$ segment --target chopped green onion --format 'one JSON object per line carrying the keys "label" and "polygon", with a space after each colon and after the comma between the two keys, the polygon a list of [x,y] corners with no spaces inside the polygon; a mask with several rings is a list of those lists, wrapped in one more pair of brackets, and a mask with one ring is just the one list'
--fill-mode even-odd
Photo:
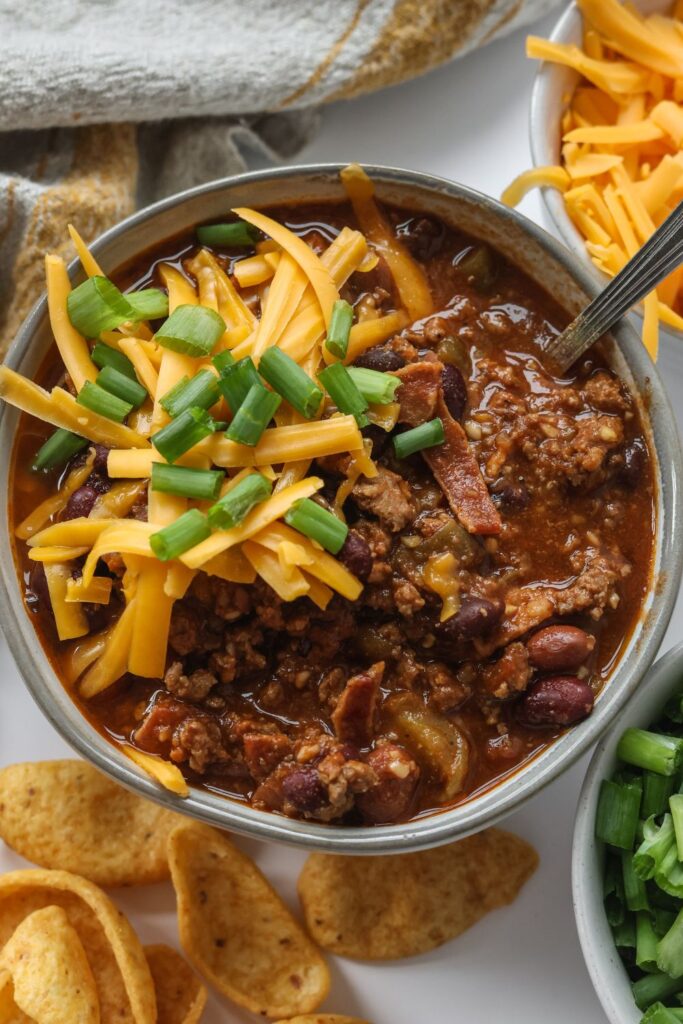
{"label": "chopped green onion", "polygon": [[439,417],[431,420],[394,437],[394,450],[397,458],[403,459],[417,452],[443,443],[444,437],[443,423]]}
{"label": "chopped green onion", "polygon": [[664,910],[658,907],[654,907],[651,912],[652,916],[653,927],[656,933],[660,938],[669,931],[674,922],[677,915],[672,911]]}
{"label": "chopped green onion", "polygon": [[241,220],[233,222],[199,226],[196,230],[197,238],[202,245],[218,248],[247,247],[252,247],[259,237],[259,231],[250,224]]}
{"label": "chopped green onion", "polygon": [[612,929],[613,940],[618,949],[636,949],[636,928],[634,915],[630,915],[627,920]]}
{"label": "chopped green onion", "polygon": [[641,1019],[640,1024],[679,1024],[683,1019],[683,1009],[679,1008],[667,1008],[660,1001],[650,1006]]}
{"label": "chopped green onion", "polygon": [[681,978],[683,974],[683,910],[681,910],[670,929],[663,938],[659,941],[657,959],[657,967],[672,978]]}
{"label": "chopped green onion", "polygon": [[181,305],[176,308],[156,333],[155,340],[164,347],[180,353],[198,357],[209,355],[225,330],[225,322],[218,313],[207,307],[196,305]]}
{"label": "chopped green onion", "polygon": [[273,417],[281,402],[280,396],[267,389],[260,383],[255,383],[250,389],[246,397],[240,406],[226,432],[227,438],[238,443],[253,446],[257,444],[266,427]]}
{"label": "chopped green onion", "polygon": [[673,823],[677,848],[678,860],[683,862],[683,794],[678,793],[671,796],[669,800],[669,806]]}
{"label": "chopped green onion", "polygon": [[37,452],[32,465],[33,471],[49,470],[67,463],[72,456],[88,445],[89,441],[63,428],[59,428],[50,436]]}
{"label": "chopped green onion", "polygon": [[268,498],[272,491],[272,483],[260,473],[255,472],[249,474],[236,484],[214,505],[208,510],[208,519],[211,527],[215,529],[229,529],[239,524],[255,506]]}
{"label": "chopped green onion", "polygon": [[137,380],[133,380],[112,366],[106,366],[98,374],[96,380],[97,385],[129,404],[134,408],[138,408],[148,398],[148,392]]}
{"label": "chopped green onion", "polygon": [[635,873],[633,866],[633,852],[629,850],[622,850],[621,855],[625,902],[627,907],[631,911],[649,911],[650,907],[644,880]]}
{"label": "chopped green onion", "polygon": [[168,424],[152,435],[150,439],[157,450],[169,463],[173,463],[183,454],[189,450],[215,430],[215,422],[204,409],[191,408],[186,410]]}
{"label": "chopped green onion", "polygon": [[262,354],[259,365],[259,373],[271,386],[282,397],[305,418],[311,419],[319,408],[324,395],[313,381],[290,356],[276,347],[270,347]]}
{"label": "chopped green onion", "polygon": [[335,302],[332,309],[331,319],[325,344],[328,351],[340,359],[344,359],[347,353],[350,332],[353,320],[353,309],[349,303],[340,299]]}
{"label": "chopped green onion", "polygon": [[235,414],[246,398],[252,386],[262,384],[253,361],[249,356],[225,366],[220,371],[218,386],[232,413]]}
{"label": "chopped green onion", "polygon": [[674,836],[674,840],[665,852],[656,868],[654,878],[656,884],[664,892],[678,899],[683,899],[683,866],[678,858],[678,850]]}
{"label": "chopped green onion", "polygon": [[77,403],[100,415],[121,423],[132,410],[132,404],[123,400],[112,394],[97,384],[86,380],[76,399]]}
{"label": "chopped green onion", "polygon": [[226,349],[212,357],[212,363],[219,372],[220,373],[229,366],[230,366],[235,364],[235,360],[230,350]]}
{"label": "chopped green onion", "polygon": [[675,779],[671,776],[665,776],[649,771],[644,771],[642,776],[643,782],[643,798],[641,808],[641,816],[646,819],[653,815],[663,814],[668,808],[669,798],[675,789]]}
{"label": "chopped green onion", "polygon": [[318,377],[339,410],[343,413],[353,415],[359,427],[365,427],[369,421],[365,412],[368,407],[368,403],[357,387],[348,370],[342,363],[334,363],[319,372]]}
{"label": "chopped green onion", "polygon": [[643,827],[643,839],[634,853],[633,868],[636,874],[643,879],[654,878],[665,856],[671,848],[675,846],[675,835],[670,814],[666,814],[661,823],[657,824],[655,816],[648,818]]}
{"label": "chopped green onion", "polygon": [[646,974],[632,985],[633,997],[639,1009],[644,1011],[654,1003],[672,996],[683,989],[680,979],[674,979],[663,973]]}
{"label": "chopped green onion", "polygon": [[177,520],[150,536],[149,540],[151,549],[159,560],[166,561],[179,557],[183,553],[209,537],[211,532],[207,517],[197,509],[191,509],[181,515]]}
{"label": "chopped green onion", "polygon": [[77,331],[88,338],[97,338],[103,330],[113,330],[122,323],[136,318],[135,310],[118,288],[106,277],[97,275],[89,278],[70,292],[67,298],[67,310],[70,321]]}
{"label": "chopped green onion", "polygon": [[99,369],[103,369],[108,366],[112,367],[133,380],[137,380],[137,378],[133,364],[122,352],[117,349],[102,342],[98,341],[93,348],[91,354],[91,358],[93,362]]}
{"label": "chopped green onion", "polygon": [[333,554],[337,554],[343,545],[348,534],[348,526],[335,515],[310,499],[306,498],[296,502],[285,514],[284,518],[286,523],[307,537],[318,542],[321,546]]}
{"label": "chopped green onion", "polygon": [[625,731],[620,740],[617,749],[617,757],[626,763],[667,776],[677,773],[683,762],[683,739],[634,728],[630,728]]}
{"label": "chopped green onion", "polygon": [[221,397],[216,376],[209,369],[202,369],[191,379],[184,377],[160,399],[160,404],[171,417],[175,417],[189,408],[194,407],[208,409]]}
{"label": "chopped green onion", "polygon": [[630,850],[633,846],[638,825],[641,794],[640,786],[620,784],[610,780],[603,780],[601,784],[595,828],[597,838],[616,848]]}
{"label": "chopped green onion", "polygon": [[126,293],[125,297],[134,309],[136,320],[154,320],[169,317],[169,305],[167,293],[153,287],[135,292]]}
{"label": "chopped green onion", "polygon": [[199,469],[154,462],[152,466],[151,480],[152,490],[199,500],[215,500],[219,493],[225,475],[224,471]]}
{"label": "chopped green onion", "polygon": [[653,927],[650,913],[642,909],[636,915],[636,965],[648,973],[657,972],[657,954],[659,939]]}
{"label": "chopped green onion", "polygon": [[396,391],[401,384],[401,379],[391,374],[365,368],[352,366],[347,369],[358,389],[367,401],[372,404],[385,405],[394,401]]}

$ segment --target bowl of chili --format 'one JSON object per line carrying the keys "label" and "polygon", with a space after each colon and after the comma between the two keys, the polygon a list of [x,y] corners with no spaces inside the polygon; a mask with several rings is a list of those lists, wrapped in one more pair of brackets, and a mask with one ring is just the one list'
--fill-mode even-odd
{"label": "bowl of chili", "polygon": [[[675,497],[681,457],[672,413],[652,363],[625,322],[564,381],[547,374],[537,349],[596,293],[595,282],[566,250],[525,218],[472,190],[426,174],[376,167],[351,173],[345,196],[336,164],[247,173],[175,196],[127,219],[80,253],[90,278],[75,261],[66,290],[71,327],[106,342],[111,311],[141,308],[156,326],[156,341],[120,335],[118,348],[137,359],[124,392],[113,373],[70,396],[55,356],[47,299],[38,302],[10,349],[0,389],[6,400],[32,413],[36,408],[34,379],[59,386],[39,398],[60,407],[58,426],[108,422],[105,451],[63,453],[77,506],[13,548],[13,534],[34,514],[36,497],[53,497],[59,481],[26,468],[57,442],[6,406],[0,424],[0,476],[11,499],[3,520],[10,539],[0,566],[0,596],[9,644],[28,687],[51,722],[82,755],[136,791],[217,826],[312,848],[367,853],[425,848],[495,823],[554,778],[596,738],[632,694],[654,658],[671,612],[681,572],[680,522]],[[316,276],[296,276],[312,260],[301,241],[345,295],[320,335],[316,369],[304,374],[291,356],[262,355],[255,379],[246,367],[255,338],[229,323],[238,281],[262,281],[239,292],[246,310],[291,302],[290,316],[310,313]],[[139,634],[132,632],[118,678],[97,645],[117,624],[62,649],[55,639],[54,592],[78,602],[78,591],[93,584],[105,590],[124,611],[150,586]],[[152,438],[160,462],[125,445],[145,423],[129,384],[146,380],[138,348],[152,359],[171,351],[192,376],[159,393],[164,414]],[[286,476],[297,497],[271,529],[260,516],[285,469],[314,458],[317,477]],[[70,543],[77,569],[48,589],[53,615],[45,617],[46,593],[29,575],[36,561],[47,568]],[[151,476],[151,490],[181,497],[184,511],[153,530],[140,484]],[[246,573],[254,591],[200,568],[227,549],[226,537],[240,539],[242,551],[228,571]],[[127,511],[105,547],[91,521],[122,500]],[[286,324],[287,340],[265,350],[297,353],[302,335]],[[175,465],[196,444],[211,450],[209,462]],[[148,667],[162,632],[169,656],[154,676]],[[141,552],[156,559],[158,578],[148,580],[136,561]],[[225,241],[226,218],[246,237]],[[109,365],[109,352],[80,351]]]}

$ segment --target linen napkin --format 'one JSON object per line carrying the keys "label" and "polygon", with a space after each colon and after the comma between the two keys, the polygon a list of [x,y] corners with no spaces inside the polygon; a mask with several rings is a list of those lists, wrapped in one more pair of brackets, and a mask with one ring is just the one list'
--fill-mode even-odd
{"label": "linen napkin", "polygon": [[322,103],[349,98],[414,77],[491,40],[550,9],[558,0],[50,0],[0,0],[0,356],[43,287],[42,255],[48,250],[73,255],[64,235],[70,220],[88,241],[138,207],[192,185],[291,156],[309,139],[316,126],[315,109]]}

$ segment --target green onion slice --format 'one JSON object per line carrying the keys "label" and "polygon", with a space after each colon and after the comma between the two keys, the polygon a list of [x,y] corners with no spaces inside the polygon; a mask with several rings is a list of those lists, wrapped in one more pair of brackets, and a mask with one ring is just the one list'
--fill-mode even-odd
{"label": "green onion slice", "polygon": [[204,306],[194,305],[181,305],[176,308],[156,333],[155,340],[164,347],[180,353],[198,357],[209,355],[225,330],[225,322],[217,312]]}
{"label": "green onion slice", "polygon": [[261,357],[259,365],[259,373],[271,386],[282,397],[305,418],[311,419],[319,409],[323,394],[313,381],[291,357],[275,346],[266,350]]}
{"label": "green onion slice", "polygon": [[229,366],[235,365],[235,360],[230,350],[226,349],[212,357],[212,362],[216,369],[221,373]]}
{"label": "green onion slice", "polygon": [[110,366],[124,374],[132,380],[137,380],[137,378],[133,364],[127,356],[119,350],[100,341],[98,341],[93,348],[91,354],[91,358],[94,364],[100,369]]}
{"label": "green onion slice", "polygon": [[76,399],[77,403],[102,416],[121,423],[133,409],[133,405],[112,394],[97,384],[90,381],[86,381],[78,394]]}
{"label": "green onion slice", "polygon": [[239,524],[255,506],[268,498],[272,491],[272,482],[260,473],[255,472],[249,474],[236,484],[214,505],[208,510],[208,519],[211,527],[215,529],[229,529]]}
{"label": "green onion slice", "polygon": [[638,825],[642,790],[639,785],[618,783],[612,780],[603,780],[600,791],[596,820],[596,836],[603,841],[620,849],[630,850],[633,846]]}
{"label": "green onion slice", "polygon": [[397,458],[404,459],[416,452],[444,443],[444,433],[442,420],[438,417],[394,437],[394,449]]}
{"label": "green onion slice", "polygon": [[202,369],[191,379],[184,377],[160,399],[160,404],[171,417],[176,417],[187,409],[194,407],[208,409],[221,397],[216,376],[209,369]]}
{"label": "green onion slice", "polygon": [[343,545],[348,534],[348,526],[335,515],[309,498],[305,498],[295,503],[284,516],[286,523],[304,535],[317,542],[325,549],[333,554],[337,554]]}
{"label": "green onion slice", "polygon": [[661,867],[670,849],[675,848],[675,835],[671,814],[666,814],[659,825],[654,816],[647,819],[643,827],[643,839],[635,851],[633,859],[633,867],[636,874],[641,878],[646,880],[654,877]]}
{"label": "green onion slice", "polygon": [[83,449],[89,444],[88,440],[77,435],[63,428],[59,428],[49,437],[37,452],[32,465],[33,471],[49,470],[66,464],[72,456]]}
{"label": "green onion slice", "polygon": [[149,539],[152,550],[158,559],[165,561],[179,557],[183,553],[209,537],[211,532],[207,517],[197,509],[191,509],[184,513],[176,520],[161,530],[151,535]]}
{"label": "green onion slice", "polygon": [[124,322],[137,319],[136,314],[130,302],[108,278],[97,275],[89,278],[70,292],[67,298],[67,310],[70,321],[79,333],[88,338],[97,338],[102,331],[114,329]]}
{"label": "green onion slice", "polygon": [[653,927],[651,915],[648,911],[641,911],[636,914],[636,964],[642,970],[650,972],[657,970],[657,950],[659,939]]}
{"label": "green onion slice", "polygon": [[148,391],[136,380],[132,379],[112,366],[105,366],[98,374],[96,380],[97,385],[129,404],[134,408],[138,408],[148,397]]}
{"label": "green onion slice", "polygon": [[134,309],[136,320],[154,320],[168,317],[169,311],[168,295],[160,289],[151,288],[133,292],[126,293],[125,297]]}
{"label": "green onion slice", "polygon": [[361,367],[349,367],[348,371],[354,383],[367,402],[371,404],[385,405],[395,401],[395,393],[402,381],[397,377],[391,374]]}
{"label": "green onion slice", "polygon": [[353,319],[353,309],[349,303],[341,299],[335,302],[333,306],[330,323],[325,345],[329,352],[342,360],[347,356],[349,337]]}
{"label": "green onion slice", "polygon": [[676,773],[683,763],[683,739],[629,727],[622,736],[617,747],[617,756],[621,761],[659,774],[668,776]]}
{"label": "green onion slice", "polygon": [[365,427],[369,421],[365,412],[368,407],[368,402],[356,385],[347,368],[341,363],[334,363],[319,372],[318,377],[339,410],[343,413],[353,415],[359,427]]}
{"label": "green onion slice", "polygon": [[217,424],[205,410],[191,407],[183,412],[168,424],[152,435],[150,439],[155,447],[167,462],[172,463],[206,437],[213,433]]}
{"label": "green onion slice", "polygon": [[255,384],[260,386],[261,382],[253,360],[247,356],[240,360],[223,366],[220,370],[220,377],[218,383],[219,390],[225,399],[232,413],[235,414],[246,398],[249,391]]}
{"label": "green onion slice", "polygon": [[237,248],[252,247],[259,238],[259,231],[254,226],[238,219],[233,222],[199,226],[196,230],[197,238],[202,245],[218,248]]}
{"label": "green onion slice", "polygon": [[214,470],[206,470],[154,462],[152,466],[151,480],[152,490],[199,500],[215,500],[219,493],[225,475],[224,471]]}
{"label": "green onion slice", "polygon": [[226,432],[226,437],[235,442],[251,446],[256,445],[281,402],[280,396],[268,390],[260,383],[254,383],[236,413]]}
{"label": "green onion slice", "polygon": [[643,795],[641,809],[641,818],[646,819],[653,815],[663,814],[669,807],[669,798],[675,790],[675,776],[665,776],[649,771],[644,771],[642,776],[643,786]]}
{"label": "green onion slice", "polygon": [[646,890],[645,882],[635,871],[633,865],[633,850],[621,850],[622,874],[626,907],[631,911],[649,911],[650,905]]}
{"label": "green onion slice", "polygon": [[654,1003],[672,996],[683,989],[680,979],[675,979],[661,973],[652,973],[644,976],[632,985],[634,999],[638,1008],[644,1011]]}

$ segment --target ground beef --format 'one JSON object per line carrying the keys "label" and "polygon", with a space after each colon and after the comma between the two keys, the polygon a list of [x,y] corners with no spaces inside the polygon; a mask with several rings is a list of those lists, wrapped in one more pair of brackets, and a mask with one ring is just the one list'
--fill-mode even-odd
{"label": "ground beef", "polygon": [[407,483],[399,474],[380,466],[376,477],[369,479],[362,476],[352,490],[352,497],[358,507],[376,516],[381,524],[392,532],[397,532],[403,529],[415,518],[417,507]]}
{"label": "ground beef", "polygon": [[197,669],[188,676],[183,673],[183,666],[181,662],[177,661],[172,663],[165,673],[164,682],[167,690],[179,698],[195,702],[199,702],[205,699],[217,682],[216,675],[204,669]]}
{"label": "ground beef", "polygon": [[401,820],[409,815],[415,795],[420,774],[420,768],[406,749],[392,742],[383,741],[367,756],[367,763],[377,778],[367,790],[356,797],[356,804],[364,819],[368,822],[376,824]]}
{"label": "ground beef", "polygon": [[515,642],[505,648],[500,658],[496,661],[486,666],[481,675],[481,680],[486,693],[498,700],[507,700],[525,691],[531,678],[532,673],[526,648],[523,643]]}
{"label": "ground beef", "polygon": [[216,720],[208,717],[195,717],[189,715],[176,727],[171,740],[170,760],[178,764],[187,763],[193,771],[202,774],[211,766],[228,760],[229,755],[225,744],[220,726]]}

